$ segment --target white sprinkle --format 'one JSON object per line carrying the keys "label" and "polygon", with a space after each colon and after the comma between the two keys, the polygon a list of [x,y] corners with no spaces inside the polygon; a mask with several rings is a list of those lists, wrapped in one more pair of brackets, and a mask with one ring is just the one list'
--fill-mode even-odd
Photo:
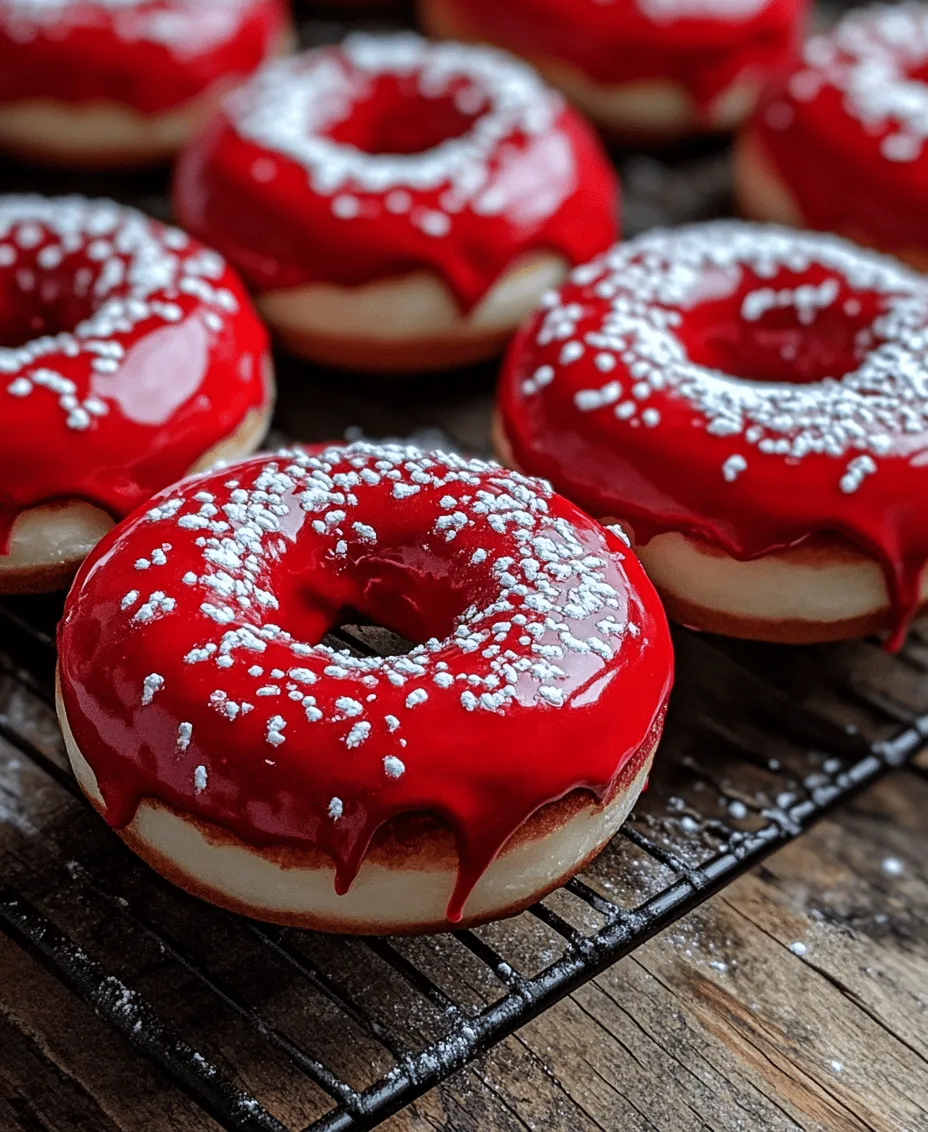
{"label": "white sprinkle", "polygon": [[335,702],[336,709],[348,717],[354,717],[362,714],[364,709],[361,703],[349,697],[338,697]]}
{"label": "white sprinkle", "polygon": [[331,208],[333,215],[340,219],[350,220],[355,218],[360,215],[361,209],[360,203],[356,197],[346,194],[341,194],[332,201]]}
{"label": "white sprinkle", "polygon": [[370,734],[371,728],[371,724],[365,721],[361,721],[353,725],[350,731],[344,740],[346,746],[350,749],[357,747],[367,740]]}
{"label": "white sprinkle", "polygon": [[398,757],[392,756],[386,756],[383,760],[384,769],[387,775],[392,778],[400,778],[405,772],[406,768],[404,763]]}
{"label": "white sprinkle", "polygon": [[447,236],[451,229],[451,221],[447,214],[433,210],[423,212],[418,217],[418,226],[425,234],[437,238]]}
{"label": "white sprinkle", "polygon": [[396,499],[405,499],[419,492],[421,488],[417,485],[413,484],[395,483],[393,487],[393,494]]}
{"label": "white sprinkle", "polygon": [[563,705],[564,701],[564,694],[562,690],[551,686],[540,686],[538,689],[538,695],[546,702],[554,706],[559,707]]}
{"label": "white sprinkle", "polygon": [[735,481],[746,469],[748,465],[746,459],[739,454],[733,454],[722,464],[722,474],[725,481],[730,483]]}
{"label": "white sprinkle", "polygon": [[207,771],[205,765],[198,765],[194,771],[194,791],[196,795],[201,794],[206,789],[208,781]]}
{"label": "white sprinkle", "polygon": [[162,689],[165,682],[163,676],[153,673],[144,678],[143,685],[143,693],[141,703],[142,706],[148,706],[152,701],[156,693]]}
{"label": "white sprinkle", "polygon": [[354,522],[351,526],[361,541],[372,545],[377,542],[377,537],[375,529],[368,525],[358,522]]}

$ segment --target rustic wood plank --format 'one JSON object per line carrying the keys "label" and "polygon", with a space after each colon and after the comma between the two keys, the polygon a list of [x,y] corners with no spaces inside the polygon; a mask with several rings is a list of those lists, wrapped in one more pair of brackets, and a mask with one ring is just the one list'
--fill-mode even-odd
{"label": "rustic wood plank", "polygon": [[[16,1123],[24,1128],[32,1126],[57,1132],[79,1129],[83,1132],[119,1132],[118,1125],[111,1120],[82,1085],[49,1059],[36,1041],[10,1017],[0,1012],[0,1047],[5,1055],[0,1060],[0,1094],[6,1099],[9,1114],[15,1114]],[[0,1127],[4,1127],[3,1110],[0,1106]],[[8,1115],[11,1128],[16,1127]]]}
{"label": "rustic wood plank", "polygon": [[928,827],[928,782],[911,772],[891,776],[704,906],[531,1023],[468,1072],[460,1074],[384,1125],[388,1132],[419,1132],[436,1127],[470,1132],[470,1115],[487,1102],[474,1092],[474,1075],[491,1087],[501,1107],[527,1127],[562,1132],[591,1128],[614,1132],[637,1128],[674,1132],[762,1129],[766,1132],[920,1132],[928,1127],[928,1076],[924,1054],[928,1033]]}
{"label": "rustic wood plank", "polygon": [[174,1132],[210,1132],[218,1126],[143,1057],[133,1052],[119,1036],[17,947],[0,934],[0,1094],[19,1123],[0,1124],[0,1128],[28,1132],[151,1132],[156,1129]]}
{"label": "rustic wood plank", "polygon": [[[766,1129],[919,1129],[928,1105],[909,1085],[924,1073],[924,947],[928,886],[919,867],[928,846],[919,822],[928,804],[928,779],[911,772],[896,776],[717,900],[491,1052],[483,1061],[394,1119],[397,1129],[427,1127],[580,1130],[725,1129],[746,1124]],[[276,971],[259,950],[246,962],[241,922],[179,895],[134,860],[73,795],[50,702],[7,672],[0,674],[0,723],[23,749],[0,742],[0,840],[17,875],[31,875],[43,904],[68,923],[99,883],[132,910],[142,908],[162,933],[291,1037],[317,1048],[345,1078],[361,1086],[390,1066],[361,1033],[346,1042],[351,1025],[312,994],[308,1000],[293,972]],[[212,1015],[201,988],[166,957],[145,953],[115,907],[87,938],[112,966],[136,976],[140,987],[218,1053],[218,1061],[294,1128],[309,1122],[329,1106],[233,1018]],[[749,803],[760,807],[768,797],[763,759],[754,780],[746,777],[738,735],[731,751],[700,737],[688,765],[688,737],[679,726],[650,796],[653,809],[677,788],[704,814],[724,818],[724,796],[739,780]],[[334,972],[341,990],[413,1043],[433,1035],[440,1018],[429,1005],[412,1010],[395,1026],[397,1003],[415,997],[358,943],[343,954],[336,941],[292,933],[297,950]],[[608,894],[632,906],[667,882],[669,873],[621,838],[590,876]],[[429,965],[452,994],[462,981],[472,988],[471,1008],[496,998],[501,988],[480,965],[468,969],[460,943],[444,941],[396,941],[399,951],[434,957]],[[480,931],[528,974],[560,953],[561,941],[536,919],[527,917]],[[50,1127],[76,1098],[48,1072],[41,1083],[57,1095],[40,1113],[22,1107],[21,1085],[4,1081],[7,1110]],[[725,660],[718,660],[739,686],[760,697],[763,686]],[[576,901],[566,895],[554,903],[567,918],[589,931]],[[699,670],[681,685],[685,720],[687,695],[699,697],[707,687]],[[779,743],[770,749],[795,760],[797,777],[809,767],[808,756]],[[713,842],[693,839],[692,859],[704,859]],[[114,1081],[90,1074],[86,1088],[113,1089]],[[880,1074],[879,1086],[869,1085],[865,1050]],[[20,1027],[25,1047],[13,1064],[28,1062],[31,1036]],[[793,941],[806,941],[805,957],[788,950]],[[807,680],[817,667],[813,658],[799,670]],[[112,1105],[89,1094],[108,1118]],[[805,1010],[796,1013],[793,999],[802,993]],[[86,1044],[97,1043],[92,1020]],[[881,671],[879,655],[864,660]],[[79,918],[69,930],[84,934]]]}

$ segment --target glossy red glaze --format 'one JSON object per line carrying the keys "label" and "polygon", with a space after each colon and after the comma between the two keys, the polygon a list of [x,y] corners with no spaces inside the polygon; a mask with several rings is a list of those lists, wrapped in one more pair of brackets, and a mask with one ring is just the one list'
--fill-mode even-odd
{"label": "glossy red glaze", "polygon": [[747,561],[802,542],[819,532],[839,533],[874,556],[883,568],[895,610],[894,646],[900,643],[919,602],[920,583],[928,557],[928,352],[928,287],[922,278],[893,261],[841,240],[734,222],[719,222],[640,237],[576,272],[552,306],[539,312],[513,345],[502,380],[499,409],[518,466],[546,478],[593,514],[629,519],[641,544],[661,532],[680,531]]}
{"label": "glossy red glaze", "polygon": [[[146,796],[224,828],[251,845],[315,845],[333,857],[339,891],[347,890],[377,829],[396,815],[428,812],[448,822],[459,848],[459,876],[448,918],[457,919],[473,886],[513,832],[538,808],[580,787],[604,799],[660,718],[673,676],[671,646],[663,609],[636,559],[620,539],[539,482],[492,465],[410,448],[357,444],[312,455],[291,453],[254,459],[168,489],[109,535],[86,562],[69,597],[59,636],[62,697],[78,745],[97,776],[112,825],[123,828]],[[421,643],[404,656],[357,658],[318,643],[348,608]],[[167,565],[138,570],[165,543]]]}
{"label": "glossy red glaze", "polygon": [[607,86],[647,80],[673,80],[685,87],[700,110],[707,111],[719,96],[740,80],[758,82],[784,65],[794,53],[807,7],[806,0],[555,0],[513,0],[493,5],[481,0],[442,0],[442,5],[468,31],[543,64],[554,62],[567,62],[594,81]]}
{"label": "glossy red glaze", "polygon": [[109,202],[71,198],[0,197],[0,555],[5,551],[11,525],[23,509],[58,499],[85,499],[117,517],[127,514],[166,484],[182,476],[217,443],[234,433],[251,411],[265,408],[269,394],[264,371],[268,338],[237,278],[218,256],[179,231]]}
{"label": "glossy red glaze", "polygon": [[53,99],[69,103],[114,102],[148,115],[181,108],[217,84],[237,83],[248,77],[281,42],[289,19],[283,0],[139,0],[135,3],[114,3],[110,0],[0,0],[0,104],[29,99]]}
{"label": "glossy red glaze", "polygon": [[769,89],[748,127],[764,156],[789,189],[808,227],[842,232],[886,250],[928,257],[928,150],[924,149],[928,132],[928,7],[896,4],[848,14],[831,33],[814,37],[806,45],[802,62]]}
{"label": "glossy red glaze", "polygon": [[617,234],[618,182],[592,130],[524,65],[490,49],[428,43],[411,35],[380,37],[353,35],[337,48],[327,48],[275,64],[225,103],[224,112],[184,151],[176,172],[174,206],[184,225],[221,250],[259,292],[321,282],[353,287],[427,268],[443,277],[465,310],[472,309],[516,259],[535,250],[559,252],[572,265],[605,249]]}

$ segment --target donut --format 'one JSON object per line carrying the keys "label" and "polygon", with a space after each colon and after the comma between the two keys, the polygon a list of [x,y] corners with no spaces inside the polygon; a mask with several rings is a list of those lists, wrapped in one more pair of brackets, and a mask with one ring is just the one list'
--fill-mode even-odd
{"label": "donut", "polygon": [[263,437],[270,413],[273,382],[266,333],[236,277],[216,253],[134,210],[79,197],[0,196],[0,343],[0,393],[0,593],[52,590],[66,584],[83,558],[114,522],[188,471],[251,451]]}
{"label": "donut", "polygon": [[251,75],[265,58],[282,50],[290,38],[285,0],[0,0],[0,150],[34,161],[95,169],[152,165],[171,157],[218,101],[222,93]]}
{"label": "donut", "polygon": [[832,31],[809,39],[800,62],[769,89],[740,137],[736,165],[737,196],[742,213],[755,219],[836,232],[860,243],[891,253],[923,270],[928,268],[928,149],[928,5],[900,4],[849,12]]}
{"label": "donut", "polygon": [[616,236],[617,178],[590,128],[523,64],[494,50],[428,42],[410,33],[381,37],[358,33],[340,44],[272,64],[224,104],[223,111],[184,151],[176,172],[174,203],[182,224],[227,255],[255,291],[259,308],[287,349],[319,362],[381,372],[433,369],[476,361],[496,354],[547,288],[562,280],[568,267],[605,250]]}
{"label": "donut", "polygon": [[735,221],[720,221],[647,234],[576,270],[564,288],[552,294],[514,343],[504,369],[498,405],[497,451],[506,462],[552,481],[556,489],[602,519],[623,522],[671,617],[696,629],[777,642],[818,642],[884,632],[895,649],[928,596],[928,282],[896,261],[833,237]]}
{"label": "donut", "polygon": [[697,133],[728,132],[749,114],[766,79],[793,58],[807,6],[806,0],[512,0],[494,5],[481,0],[420,0],[421,19],[432,34],[461,40],[488,41],[524,55],[579,108],[617,140],[635,142],[661,142]]}
{"label": "donut", "polygon": [[[612,837],[643,787],[660,736],[672,675],[672,652],[663,608],[626,542],[553,493],[549,485],[488,463],[405,446],[359,443],[255,458],[168,488],[104,539],[80,571],[60,625],[59,715],[76,778],[93,805],[142,858],[180,887],[229,909],[281,924],[352,933],[412,933],[461,926],[516,913],[570,876]],[[361,616],[415,641],[407,654],[366,657],[323,643],[330,628]],[[164,545],[171,546],[162,567],[138,569]]]}

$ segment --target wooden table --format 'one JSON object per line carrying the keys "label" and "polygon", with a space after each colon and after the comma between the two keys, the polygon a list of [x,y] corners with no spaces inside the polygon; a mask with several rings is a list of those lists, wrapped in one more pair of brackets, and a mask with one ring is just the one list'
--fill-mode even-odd
{"label": "wooden table", "polygon": [[[834,1129],[843,1132],[924,1132],[928,1123],[928,758],[890,776],[755,870],[383,1126],[389,1132],[522,1132],[630,1132]],[[216,1126],[19,949],[0,936],[0,1131],[9,1132],[188,1132]]]}

